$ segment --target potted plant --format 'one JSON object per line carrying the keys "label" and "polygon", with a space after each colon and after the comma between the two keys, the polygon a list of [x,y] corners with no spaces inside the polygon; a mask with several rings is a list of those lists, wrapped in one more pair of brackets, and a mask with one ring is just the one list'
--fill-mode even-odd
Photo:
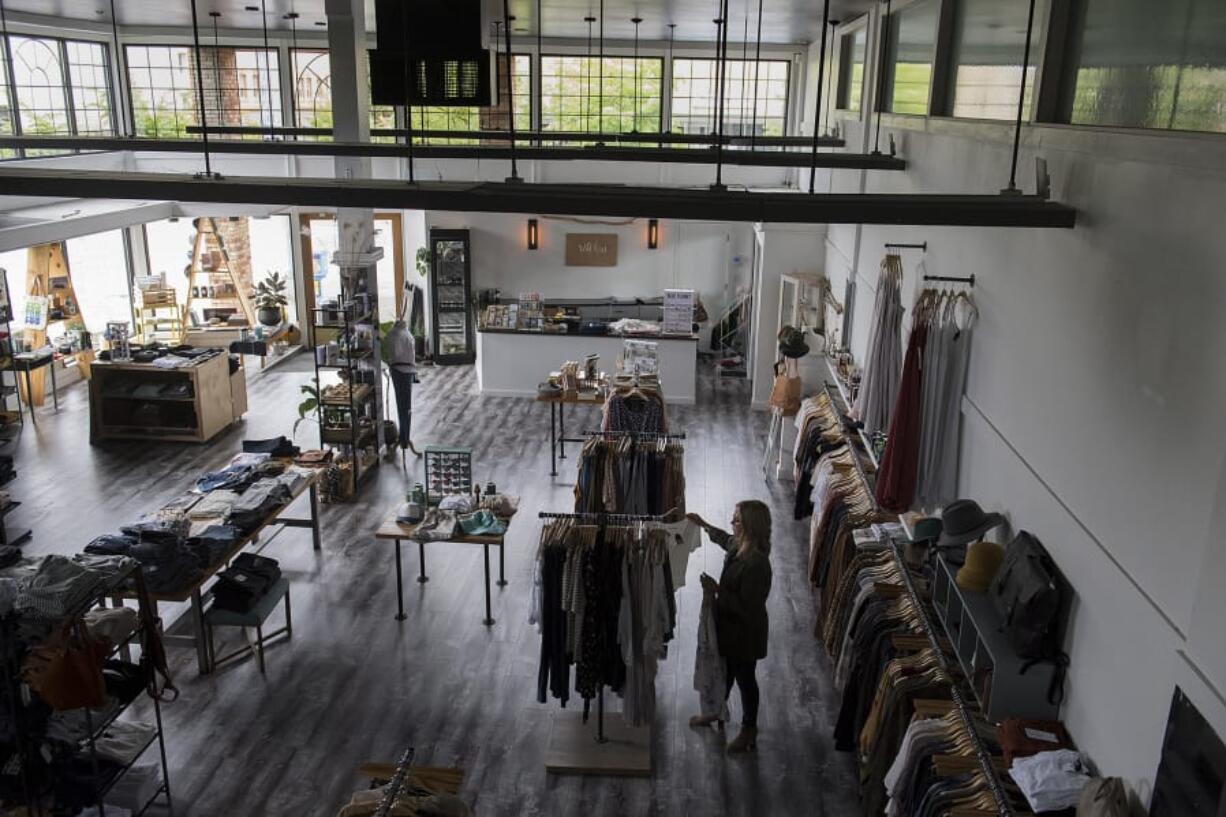
{"label": "potted plant", "polygon": [[279,272],[273,271],[262,281],[258,283],[256,292],[257,318],[260,324],[269,327],[276,327],[282,322],[283,314],[283,308],[289,303],[286,295],[287,279],[282,277]]}

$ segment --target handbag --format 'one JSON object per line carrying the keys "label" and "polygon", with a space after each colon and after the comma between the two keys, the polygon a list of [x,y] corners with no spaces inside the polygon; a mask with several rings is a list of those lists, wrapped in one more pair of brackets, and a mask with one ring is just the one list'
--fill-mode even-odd
{"label": "handbag", "polygon": [[23,679],[53,710],[60,711],[84,707],[99,708],[106,703],[106,689],[102,669],[103,662],[110,649],[108,641],[91,636],[83,621],[74,621],[32,650],[24,663],[22,673]]}
{"label": "handbag", "polygon": [[1095,778],[1085,785],[1080,794],[1076,812],[1077,817],[1127,817],[1129,813],[1129,800],[1127,790],[1120,778]]}
{"label": "handbag", "polygon": [[795,359],[788,358],[774,365],[775,377],[768,403],[771,407],[778,410],[786,417],[796,415],[799,411],[801,403],[801,390],[802,386],[799,374],[799,367]]}

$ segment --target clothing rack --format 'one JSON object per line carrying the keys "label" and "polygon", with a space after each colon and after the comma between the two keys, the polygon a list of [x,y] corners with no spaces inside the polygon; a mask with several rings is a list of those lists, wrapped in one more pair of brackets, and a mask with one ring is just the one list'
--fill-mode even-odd
{"label": "clothing rack", "polygon": [[[608,526],[609,521],[626,522],[663,522],[668,517],[660,515],[643,515],[594,512],[573,513],[553,512],[543,512],[538,512],[538,518],[547,519],[567,519],[590,520],[599,522],[602,529]],[[609,740],[605,733],[604,712],[604,684],[601,683],[597,700],[597,734],[595,739],[598,744],[607,744]],[[630,434],[635,432],[624,432]]]}
{"label": "clothing rack", "polygon": [[975,283],[975,274],[968,277],[945,276],[935,275],[925,275],[921,277],[925,281],[930,281],[960,283],[966,284],[973,287]]}
{"label": "clothing rack", "polygon": [[[981,771],[987,782],[997,806],[997,812],[1000,817],[1014,817],[1013,809],[991,761],[991,756],[974,725],[969,707],[955,684],[950,684],[951,697],[975,749]],[[886,534],[894,561],[927,638],[943,669],[952,676],[927,611],[913,583],[910,571],[901,555],[898,543],[890,535]]]}
{"label": "clothing rack", "polygon": [[[844,428],[844,437],[852,454],[853,464],[876,509],[876,501],[873,497],[872,485],[862,464],[859,452],[852,438]],[[824,387],[833,404],[836,398],[837,389],[828,382],[825,382]],[[872,454],[867,438],[862,436],[866,446],[866,452],[871,458]]]}
{"label": "clothing rack", "polygon": [[927,241],[920,243],[885,243],[884,246],[887,250],[896,249],[917,249],[925,253],[927,249]]}
{"label": "clothing rack", "polygon": [[397,764],[395,772],[385,791],[384,797],[375,813],[375,817],[387,817],[407,779],[409,770],[416,751],[412,746],[405,750]]}
{"label": "clothing rack", "polygon": [[648,439],[657,439],[661,438],[672,439],[685,439],[687,435],[683,432],[677,433],[651,432],[625,431],[612,431],[591,430],[583,432],[586,437],[632,437]]}

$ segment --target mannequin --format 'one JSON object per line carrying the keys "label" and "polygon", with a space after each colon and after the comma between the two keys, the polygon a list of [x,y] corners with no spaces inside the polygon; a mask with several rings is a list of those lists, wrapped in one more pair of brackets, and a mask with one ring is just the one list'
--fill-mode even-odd
{"label": "mannequin", "polygon": [[388,358],[387,362],[396,398],[398,414],[399,444],[402,450],[407,448],[417,456],[421,456],[410,440],[412,411],[412,385],[415,379],[416,360],[415,355],[415,341],[406,323],[405,314],[411,299],[411,292],[405,291],[397,319],[390,330],[387,337]]}

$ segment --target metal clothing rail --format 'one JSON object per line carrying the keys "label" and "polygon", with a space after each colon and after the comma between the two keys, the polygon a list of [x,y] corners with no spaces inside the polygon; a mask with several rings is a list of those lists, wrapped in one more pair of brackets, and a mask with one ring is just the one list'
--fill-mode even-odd
{"label": "metal clothing rail", "polygon": [[403,753],[398,763],[394,774],[385,791],[384,797],[375,813],[375,817],[387,817],[407,779],[409,770],[415,753],[414,747],[409,747]]}
{"label": "metal clothing rail", "polygon": [[973,287],[975,283],[975,274],[968,277],[945,276],[933,275],[926,275],[922,276],[924,281],[949,282],[966,284]]}
{"label": "metal clothing rail", "polygon": [[[858,449],[853,439],[846,429],[843,429],[843,435],[852,454],[853,464],[864,486],[869,497],[873,501],[874,509],[878,509],[873,490],[873,483],[869,481],[867,473],[864,469]],[[824,388],[833,403],[837,397],[841,402],[842,396],[837,393],[837,389],[828,382],[824,382]],[[866,449],[866,453],[870,453],[871,449]]]}
{"label": "metal clothing rail", "polygon": [[927,248],[927,241],[919,243],[885,243],[884,246],[887,249],[917,249],[926,252]]}
{"label": "metal clothing rail", "polygon": [[538,513],[538,518],[547,519],[591,519],[601,521],[615,520],[620,521],[664,521],[668,519],[667,515],[651,515],[596,512],[575,512],[571,513],[553,512],[542,512]]}
{"label": "metal clothing rail", "polygon": [[[951,683],[951,696],[976,752],[981,771],[997,805],[997,812],[1000,817],[1014,817],[1013,809],[991,761],[991,756],[975,727],[968,705],[955,684]],[[925,634],[943,669],[953,677],[926,609],[913,583],[910,572],[900,552],[898,543],[887,532],[886,536],[897,569],[907,591]]]}

